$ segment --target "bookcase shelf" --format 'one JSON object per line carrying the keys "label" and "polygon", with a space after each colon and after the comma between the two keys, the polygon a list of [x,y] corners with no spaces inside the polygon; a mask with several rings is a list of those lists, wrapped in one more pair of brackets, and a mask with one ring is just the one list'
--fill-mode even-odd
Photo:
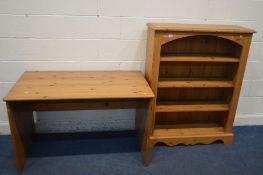
{"label": "bookcase shelf", "polygon": [[205,87],[203,88],[210,87],[233,87],[234,85],[233,81],[214,81],[208,80],[210,81],[205,80],[201,81],[190,81],[188,80],[184,81],[180,80],[178,81],[175,79],[171,79],[172,78],[168,79],[160,79],[158,83],[158,88],[178,88],[183,87],[187,88],[194,87]]}
{"label": "bookcase shelf", "polygon": [[237,57],[219,56],[212,55],[198,54],[193,55],[191,54],[183,54],[179,55],[163,55],[160,57],[160,61],[164,61],[171,62],[169,61],[182,62],[239,62],[239,58]]}
{"label": "bookcase shelf", "polygon": [[163,104],[165,105],[157,105],[156,108],[156,112],[184,112],[201,111],[228,111],[229,109],[229,105],[227,104],[194,104],[176,105],[169,105]]}
{"label": "bookcase shelf", "polygon": [[150,112],[148,145],[150,149],[157,143],[161,142],[171,146],[179,144],[195,144],[199,143],[208,144],[221,139],[226,144],[232,143],[233,139],[232,127],[235,115],[243,77],[251,40],[254,30],[238,26],[210,25],[160,24],[150,23],[148,29],[146,71],[146,78],[155,94],[155,97],[151,105]]}
{"label": "bookcase shelf", "polygon": [[220,134],[224,133],[224,127],[220,126],[219,124],[213,123],[200,123],[198,124],[186,124],[168,125],[157,125],[154,130],[153,135],[153,137],[157,137],[155,138],[161,137],[165,138],[166,137],[180,136],[189,135],[209,135],[216,134],[214,133]]}

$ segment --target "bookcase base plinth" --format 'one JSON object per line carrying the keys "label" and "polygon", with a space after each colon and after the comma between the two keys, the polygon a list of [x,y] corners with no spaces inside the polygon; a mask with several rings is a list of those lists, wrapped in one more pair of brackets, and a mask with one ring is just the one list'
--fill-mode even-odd
{"label": "bookcase base plinth", "polygon": [[231,133],[222,133],[224,134],[205,135],[199,135],[179,136],[165,137],[161,137],[151,136],[150,139],[150,147],[154,147],[155,144],[159,143],[163,143],[167,145],[168,146],[175,146],[179,144],[187,145],[204,144],[210,144],[216,141],[221,141],[225,144],[232,144],[233,142],[233,134]]}

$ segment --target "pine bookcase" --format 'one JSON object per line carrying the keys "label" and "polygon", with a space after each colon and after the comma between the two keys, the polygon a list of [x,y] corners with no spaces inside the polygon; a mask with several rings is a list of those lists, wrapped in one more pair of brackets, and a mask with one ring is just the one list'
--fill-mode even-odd
{"label": "pine bookcase", "polygon": [[215,141],[220,140],[227,144],[233,143],[233,136],[232,129],[247,59],[252,36],[255,31],[244,27],[231,25],[170,24],[160,23],[148,23],[147,51],[146,68],[146,78],[155,95],[148,113],[149,122],[148,131],[147,144],[145,152],[145,165],[149,162],[147,157],[150,149],[157,143],[165,143],[166,145],[173,146],[179,144],[193,145],[198,143],[209,144]]}

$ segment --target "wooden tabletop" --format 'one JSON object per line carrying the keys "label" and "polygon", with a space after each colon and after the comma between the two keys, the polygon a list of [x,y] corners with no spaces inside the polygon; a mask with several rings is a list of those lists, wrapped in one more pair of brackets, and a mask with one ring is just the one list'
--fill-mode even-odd
{"label": "wooden tabletop", "polygon": [[179,31],[188,32],[203,32],[222,33],[255,33],[256,31],[252,29],[236,25],[226,25],[208,24],[191,24],[173,23],[147,23],[148,27],[154,30],[163,31],[176,31],[181,32]]}
{"label": "wooden tabletop", "polygon": [[84,99],[113,99],[136,98],[150,98],[155,97],[153,93],[145,79],[142,73],[138,71],[28,71],[23,73],[23,74],[13,87],[7,94],[4,98],[4,101],[19,101],[42,100],[70,100],[75,99],[79,100]]}

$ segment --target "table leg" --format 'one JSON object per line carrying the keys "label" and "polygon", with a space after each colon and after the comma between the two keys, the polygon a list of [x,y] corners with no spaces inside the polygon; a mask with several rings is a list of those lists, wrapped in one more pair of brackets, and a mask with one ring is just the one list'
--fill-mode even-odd
{"label": "table leg", "polygon": [[16,110],[16,107],[11,103],[9,102],[6,104],[7,108],[9,121],[12,138],[14,152],[15,156],[16,164],[16,168],[17,172],[21,172],[24,166],[27,155],[28,150],[30,147],[32,141],[32,137],[34,133],[35,129],[34,122],[33,113],[32,111]]}
{"label": "table leg", "polygon": [[152,104],[153,100],[149,100],[146,105],[136,110],[136,114],[135,125],[137,130],[139,141],[141,145],[141,151],[144,164],[146,167],[149,163],[149,157],[150,149],[151,149],[149,145],[149,137],[151,133],[152,128],[151,128],[153,124],[152,123],[153,121],[151,111],[152,113]]}

